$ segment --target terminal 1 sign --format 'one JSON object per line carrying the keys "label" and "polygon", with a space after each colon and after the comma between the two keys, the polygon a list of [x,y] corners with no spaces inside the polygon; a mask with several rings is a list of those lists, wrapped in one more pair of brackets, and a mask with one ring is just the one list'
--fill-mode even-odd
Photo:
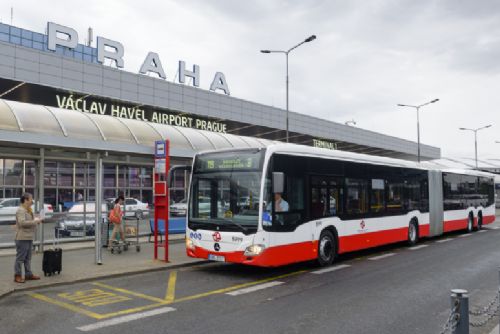
{"label": "terminal 1 sign", "polygon": [[[57,45],[71,49],[75,49],[78,44],[78,33],[74,29],[51,22],[48,22],[47,31],[47,39],[48,41],[47,48],[55,52]],[[97,39],[97,61],[104,65],[105,59],[109,59],[114,63],[117,68],[124,68],[124,46],[119,42],[98,36]],[[159,78],[166,79],[166,75],[158,54],[153,52],[149,52],[146,57],[139,71],[142,74],[155,73]],[[187,70],[185,62],[181,60],[179,63],[178,76],[179,83],[186,83],[186,77],[192,78],[192,85],[199,88],[200,78],[200,68],[197,64],[193,65],[192,71]],[[230,93],[226,79],[222,72],[216,72],[209,89],[213,91],[221,90],[225,95],[230,95]]]}

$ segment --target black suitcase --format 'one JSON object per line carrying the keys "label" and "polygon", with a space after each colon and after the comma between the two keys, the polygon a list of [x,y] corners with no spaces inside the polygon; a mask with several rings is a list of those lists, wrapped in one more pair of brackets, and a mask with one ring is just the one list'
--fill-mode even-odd
{"label": "black suitcase", "polygon": [[56,273],[60,274],[62,269],[62,248],[57,248],[44,251],[43,256],[42,269],[45,276],[50,276]]}
{"label": "black suitcase", "polygon": [[60,274],[62,270],[62,249],[57,247],[56,246],[56,240],[59,245],[59,232],[54,241],[53,245],[53,249],[46,250],[43,252],[42,269],[45,276],[50,276],[56,273]]}

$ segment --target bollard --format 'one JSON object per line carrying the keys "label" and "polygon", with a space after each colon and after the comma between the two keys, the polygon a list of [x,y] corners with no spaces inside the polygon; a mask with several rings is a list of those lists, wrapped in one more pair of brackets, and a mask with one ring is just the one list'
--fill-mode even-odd
{"label": "bollard", "polygon": [[468,291],[461,289],[453,289],[451,296],[451,306],[453,311],[457,307],[453,317],[453,322],[456,322],[456,327],[452,328],[452,334],[469,334],[469,308]]}

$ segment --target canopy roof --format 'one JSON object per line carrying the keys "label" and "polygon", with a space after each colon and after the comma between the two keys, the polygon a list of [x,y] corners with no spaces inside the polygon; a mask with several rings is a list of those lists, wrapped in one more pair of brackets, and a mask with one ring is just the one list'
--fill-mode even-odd
{"label": "canopy roof", "polygon": [[114,117],[106,115],[99,115],[45,106],[0,99],[0,142],[13,142],[49,146],[65,147],[88,150],[112,151],[143,154],[153,154],[154,141],[170,139],[171,156],[192,157],[196,152],[224,148],[265,147],[272,143],[271,140],[220,133],[135,120]]}

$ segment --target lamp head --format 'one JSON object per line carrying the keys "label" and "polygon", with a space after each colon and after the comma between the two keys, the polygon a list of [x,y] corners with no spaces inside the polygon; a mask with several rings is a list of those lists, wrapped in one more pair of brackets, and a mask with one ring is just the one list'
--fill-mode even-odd
{"label": "lamp head", "polygon": [[312,35],[310,36],[303,41],[305,42],[310,42],[316,39],[316,35]]}
{"label": "lamp head", "polygon": [[259,52],[264,53],[271,53],[271,51],[269,50],[262,50]]}
{"label": "lamp head", "polygon": [[433,103],[440,101],[439,100],[439,99],[435,99],[430,102]]}

